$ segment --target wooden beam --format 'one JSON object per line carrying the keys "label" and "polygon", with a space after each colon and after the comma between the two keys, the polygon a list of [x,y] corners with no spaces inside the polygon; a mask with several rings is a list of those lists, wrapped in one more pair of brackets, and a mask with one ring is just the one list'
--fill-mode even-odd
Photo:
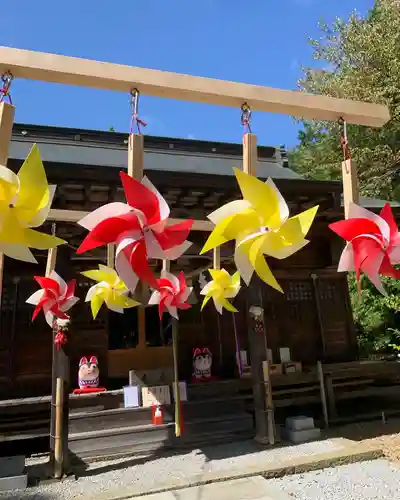
{"label": "wooden beam", "polygon": [[[47,220],[63,222],[77,222],[89,213],[89,212],[73,210],[51,209]],[[192,230],[197,231],[205,231],[211,232],[215,226],[210,221],[202,220],[195,220],[193,225]],[[168,220],[168,225],[176,224],[185,220],[183,219],[172,218]]]}
{"label": "wooden beam", "polygon": [[348,123],[376,127],[384,125],[390,118],[388,106],[309,94],[304,92],[278,89],[188,75],[103,62],[6,47],[0,47],[0,73],[8,71],[16,78],[20,78],[125,92],[129,92],[136,87],[141,94],[181,100],[239,108],[245,102],[255,111],[280,113],[303,118],[336,121],[342,118]]}

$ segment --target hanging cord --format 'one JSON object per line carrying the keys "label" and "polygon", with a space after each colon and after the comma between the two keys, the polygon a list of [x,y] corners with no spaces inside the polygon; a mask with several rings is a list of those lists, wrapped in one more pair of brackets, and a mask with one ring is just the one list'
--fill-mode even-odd
{"label": "hanging cord", "polygon": [[141,126],[146,127],[147,123],[140,119],[139,116],[139,98],[140,94],[138,90],[139,89],[135,89],[131,90],[131,108],[132,112],[131,117],[130,134],[133,134],[133,129],[136,124],[138,134],[141,134]]}
{"label": "hanging cord", "polygon": [[[347,160],[351,160],[351,154],[348,141],[347,130],[347,124],[345,120],[341,117],[338,121],[339,125],[341,128],[340,138],[340,142],[343,152],[343,161],[346,162]],[[349,173],[349,169],[347,163],[346,165],[346,171],[347,175]]]}
{"label": "hanging cord", "polygon": [[0,89],[0,103],[4,102],[7,97],[9,102],[12,106],[12,99],[10,91],[12,80],[13,82],[13,75],[9,72],[5,72],[1,77],[2,82],[2,86]]}
{"label": "hanging cord", "polygon": [[244,102],[241,107],[241,123],[244,128],[244,134],[249,133],[251,133],[251,122],[252,114],[250,106],[245,102]]}

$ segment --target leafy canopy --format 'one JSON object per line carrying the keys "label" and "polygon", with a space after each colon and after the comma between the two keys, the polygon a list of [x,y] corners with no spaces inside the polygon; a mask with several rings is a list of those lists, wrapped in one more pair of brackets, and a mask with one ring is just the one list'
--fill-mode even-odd
{"label": "leafy canopy", "polygon": [[[361,195],[389,200],[400,199],[400,149],[400,0],[376,0],[375,6],[363,17],[354,12],[347,21],[336,19],[332,26],[321,24],[321,37],[317,40],[310,40],[314,58],[323,69],[303,68],[303,76],[299,82],[300,90],[328,96],[388,104],[392,119],[381,129],[351,126],[347,130],[352,157],[358,168]],[[392,344],[400,344],[400,282],[389,278],[382,278],[388,293],[387,297],[383,296],[364,278],[360,298],[358,294],[354,276],[349,275],[349,285],[355,321],[359,331],[360,347],[366,352],[386,349]],[[290,166],[307,178],[323,180],[341,178],[341,163],[343,155],[340,143],[340,124],[317,121],[313,122],[301,121],[302,129],[299,133],[300,144],[289,153]]]}
{"label": "leafy canopy", "polygon": [[[354,12],[347,21],[336,19],[332,26],[320,24],[321,38],[309,41],[313,47],[313,56],[319,65],[329,69],[303,68],[303,76],[299,81],[300,90],[328,96],[388,104],[391,114],[391,119],[383,128],[378,129],[355,126],[348,126],[348,135],[352,157],[358,168],[361,193],[365,196],[393,199],[396,195],[396,187],[400,180],[400,32],[400,0],[376,0],[374,8],[363,17]],[[340,128],[338,124],[318,121],[310,122],[302,121],[304,129],[299,132],[300,145],[290,152],[289,158],[291,166],[306,177],[316,179],[340,179],[342,154],[340,143]]]}

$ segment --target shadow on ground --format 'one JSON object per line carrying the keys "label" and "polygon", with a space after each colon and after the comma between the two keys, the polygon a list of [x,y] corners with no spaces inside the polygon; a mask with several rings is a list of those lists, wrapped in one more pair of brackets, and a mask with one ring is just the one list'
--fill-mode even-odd
{"label": "shadow on ground", "polygon": [[339,437],[357,441],[361,441],[365,439],[370,439],[400,433],[400,418],[388,418],[385,423],[381,420],[355,423],[332,428],[326,433],[331,437]]}

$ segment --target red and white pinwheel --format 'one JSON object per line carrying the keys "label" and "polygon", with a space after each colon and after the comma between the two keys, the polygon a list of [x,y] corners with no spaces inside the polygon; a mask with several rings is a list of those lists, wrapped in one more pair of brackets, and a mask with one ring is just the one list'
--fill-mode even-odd
{"label": "red and white pinwheel", "polygon": [[153,291],[149,301],[149,305],[153,305],[158,304],[160,319],[162,318],[163,312],[167,309],[170,315],[176,319],[178,319],[177,309],[187,310],[192,306],[186,302],[189,296],[192,291],[192,287],[187,286],[184,274],[182,271],[177,277],[168,272],[164,272],[162,277],[157,280],[157,289]]}
{"label": "red and white pinwheel", "polygon": [[130,290],[134,291],[139,280],[143,280],[153,287],[157,288],[156,279],[148,263],[148,259],[161,259],[174,260],[180,257],[192,244],[186,240],[194,220],[187,220],[167,227],[170,210],[168,204],[146,176],[139,182],[121,171],[120,176],[125,192],[127,203],[115,202],[103,206],[83,218],[79,224],[90,231],[78,250],[78,254],[88,251],[106,244],[116,243],[116,254],[115,267],[120,277]]}
{"label": "red and white pinwheel", "polygon": [[34,278],[42,288],[34,293],[25,301],[36,306],[32,317],[32,321],[36,318],[40,311],[43,310],[47,323],[53,328],[55,319],[68,320],[69,316],[65,313],[80,299],[74,296],[76,280],[72,280],[67,284],[54,270],[49,277],[43,277],[35,276]]}
{"label": "red and white pinwheel", "polygon": [[395,278],[400,278],[400,270],[396,270],[393,265],[400,264],[400,235],[390,206],[387,202],[378,215],[355,204],[350,205],[348,219],[334,223],[328,227],[348,242],[341,256],[338,268],[338,272],[355,271],[358,282],[362,273],[366,274],[370,280],[381,293],[386,294],[379,275],[389,276]]}

